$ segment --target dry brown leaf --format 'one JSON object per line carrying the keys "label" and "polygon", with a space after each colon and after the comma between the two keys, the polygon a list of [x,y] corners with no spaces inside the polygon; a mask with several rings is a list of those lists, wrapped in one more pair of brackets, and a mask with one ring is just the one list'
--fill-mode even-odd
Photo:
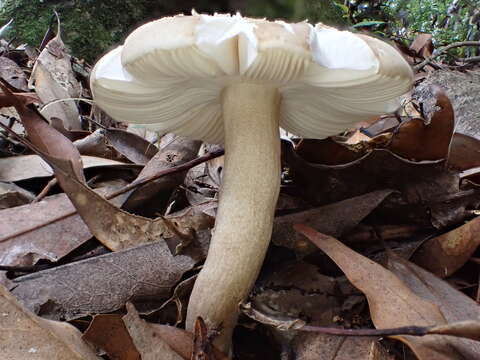
{"label": "dry brown leaf", "polygon": [[295,359],[302,360],[393,360],[393,356],[389,355],[378,343],[376,338],[347,337],[323,335],[307,333],[301,333],[290,343],[291,350],[295,355]]}
{"label": "dry brown leaf", "polygon": [[[393,273],[374,262],[350,249],[332,237],[321,234],[308,226],[296,224],[295,229],[305,235],[340,266],[354,286],[360,289],[367,296],[372,320],[377,329],[414,325],[423,326],[442,325],[448,322],[437,305],[417,295]],[[423,337],[401,336],[395,337],[407,344],[421,360],[443,360],[468,359],[472,358],[464,355],[469,351],[455,346],[458,340],[438,335],[428,335]]]}
{"label": "dry brown leaf", "polygon": [[55,262],[92,237],[91,233],[78,214],[70,216],[58,221],[51,221],[60,218],[64,214],[70,213],[74,208],[72,204],[65,194],[57,194],[46,198],[39,202],[0,211],[0,264],[13,266],[18,265],[33,265],[40,259],[46,259]]}
{"label": "dry brown leaf", "polygon": [[9,83],[13,87],[17,89],[17,91],[21,91],[28,92],[27,81],[25,74],[19,66],[12,60],[4,56],[0,56],[0,77]]}
{"label": "dry brown leaf", "polygon": [[66,137],[73,142],[77,140],[82,139],[92,134],[88,131],[84,130],[69,130],[65,129],[64,125],[62,120],[56,117],[51,117],[50,119],[50,123],[55,129],[61,133]]}
{"label": "dry brown leaf", "polygon": [[135,347],[122,319],[122,315],[118,314],[101,314],[94,317],[88,328],[83,335],[82,338],[96,347],[96,348],[104,350],[112,360],[140,360],[141,358],[139,353]]}
{"label": "dry brown leaf", "polygon": [[[35,91],[44,103],[48,103],[60,99],[78,98],[81,94],[81,85],[76,79],[71,66],[71,56],[66,53],[64,44],[58,31],[57,36],[51,40],[41,52],[34,65],[30,81],[35,83]],[[74,101],[61,101],[61,102],[50,104],[42,110],[42,114],[48,119],[55,117],[59,118],[63,121],[64,127],[68,130],[74,130],[81,129],[78,107]]]}
{"label": "dry brown leaf", "polygon": [[304,139],[296,146],[295,151],[296,154],[305,160],[311,163],[334,166],[332,165],[340,165],[349,163],[362,157],[365,153],[361,152],[353,152],[350,148],[335,141],[331,138],[321,139],[323,140],[311,139]]}
{"label": "dry brown leaf", "polygon": [[458,133],[454,133],[452,140],[450,151],[447,164],[451,168],[463,171],[476,167],[480,167],[480,140],[470,136]]}
{"label": "dry brown leaf", "polygon": [[[84,184],[71,176],[65,176],[61,171],[57,171],[56,175],[63,189],[75,206],[78,212],[91,231],[100,242],[111,250],[116,251],[126,249],[173,236],[174,234],[165,223],[164,218],[158,218],[154,220],[130,214],[116,207],[101,196],[97,194]],[[58,168],[65,168],[70,163],[57,159],[50,158],[50,161],[60,165]]]}
{"label": "dry brown leaf", "polygon": [[[79,215],[74,212],[75,208],[65,194],[57,194],[43,199],[39,202],[0,211],[0,227],[0,265],[19,265],[23,266],[35,264],[40,259],[46,259],[54,263],[88,240],[93,236]],[[95,192],[103,194],[112,192],[124,186],[126,182],[119,180],[97,183]],[[124,200],[125,195],[109,200],[113,204],[119,207]]]}
{"label": "dry brown leaf", "polygon": [[400,194],[398,203],[405,204],[397,210],[397,216],[402,216],[415,223],[425,225],[432,223],[435,227],[441,228],[461,222],[468,216],[465,208],[469,205],[470,199],[464,197],[452,207],[451,202],[440,200],[450,197],[455,197],[460,191],[459,185],[460,179],[459,174],[446,170],[444,164],[441,160],[433,161],[413,162],[402,158],[385,149],[376,149],[359,159],[347,164],[336,166],[329,166],[307,162],[291,150],[286,156],[295,184],[306,199],[319,205],[332,203],[371,192],[376,190],[387,189],[397,190]]}
{"label": "dry brown leaf", "polygon": [[406,159],[414,161],[439,160],[447,159],[450,145],[455,127],[455,120],[453,106],[443,90],[438,87],[433,87],[432,90],[436,99],[436,111],[434,112],[428,125],[421,119],[412,119],[401,124],[393,136],[389,148],[394,153]]}
{"label": "dry brown leaf", "polygon": [[104,130],[106,138],[112,147],[129,160],[136,164],[145,165],[153,158],[158,151],[157,147],[143,138],[137,135],[121,129],[111,128]]}
{"label": "dry brown leaf", "polygon": [[4,209],[23,205],[27,204],[31,202],[35,199],[35,195],[32,193],[12,183],[8,183],[0,182],[0,210]]}
{"label": "dry brown leaf", "polygon": [[[192,160],[197,156],[201,142],[189,140],[176,136],[153,157],[146,165],[140,173],[136,180],[153,175],[159,171],[174,167],[186,162]],[[186,174],[186,172],[180,172],[171,176],[163,177],[142,186],[133,191],[124,205],[124,209],[128,211],[136,210],[144,206],[151,199],[155,199],[158,203],[158,196],[163,190],[168,192],[184,182]],[[157,203],[157,209],[159,208]]]}
{"label": "dry brown leaf", "polygon": [[433,38],[432,34],[424,33],[419,33],[415,38],[411,45],[410,45],[409,49],[413,51],[418,55],[424,58],[430,57],[432,54],[434,49],[433,44]]}
{"label": "dry brown leaf", "polygon": [[[54,175],[53,171],[48,163],[43,160],[39,155],[22,155],[12,157],[0,158],[0,181],[13,182],[40,177],[49,177]],[[86,169],[100,167],[136,168],[139,166],[93,156],[82,156],[83,168]]]}
{"label": "dry brown leaf", "polygon": [[183,360],[188,358],[183,357],[172,349],[163,339],[163,338],[156,333],[154,328],[144,320],[140,319],[136,310],[131,304],[127,304],[128,314],[123,317],[123,320],[132,339],[141,355],[142,360]]}
{"label": "dry brown leaf", "polygon": [[97,194],[86,185],[82,167],[81,156],[70,140],[46,123],[39,113],[33,109],[26,106],[10,92],[5,86],[1,85],[3,90],[11,99],[22,120],[31,141],[41,153],[42,158],[48,162],[55,170],[55,174],[61,186],[72,202],[80,215],[91,231],[100,242],[112,250],[119,250],[158,240],[170,231],[162,218],[154,220],[132,215],[119,209]]}
{"label": "dry brown leaf", "polygon": [[379,190],[373,192],[324,206],[274,218],[274,223],[272,235],[272,240],[274,244],[294,249],[300,254],[306,254],[315,250],[315,246],[305,240],[303,236],[292,229],[293,223],[304,223],[317,229],[323,233],[338,237],[349,232],[355,227],[379,205],[386,197],[392,193],[392,190]]}
{"label": "dry brown leaf", "polygon": [[96,360],[100,359],[90,347],[82,340],[80,332],[75,328],[69,324],[64,322],[56,322],[40,318],[25,310],[22,306],[4,287],[0,285],[0,307],[1,311],[0,322],[0,349],[2,359],[7,360],[33,359],[46,360]]}
{"label": "dry brown leaf", "polygon": [[140,301],[148,308],[150,300],[152,307],[156,308],[171,295],[171,289],[180,279],[185,272],[191,270],[198,260],[186,255],[173,256],[163,240],[156,243],[150,244],[119,252],[104,255],[16,278],[14,282],[16,287],[12,291],[28,308],[37,313],[56,319],[64,318],[71,319],[93,314],[111,312],[119,309],[128,301]]}
{"label": "dry brown leaf", "polygon": [[[465,324],[459,326],[458,322],[480,319],[480,305],[473,300],[451,286],[448,283],[416,265],[390,253],[388,264],[389,269],[409,287],[413,291],[419,296],[437,305],[448,322],[447,327],[453,327],[452,332],[456,328],[458,333],[463,330],[468,335],[469,327],[465,328]],[[480,342],[471,340],[451,337],[441,337],[445,343],[448,343],[451,355],[451,359],[476,359],[480,358]],[[433,342],[432,347],[439,351],[437,344]]]}
{"label": "dry brown leaf", "polygon": [[437,326],[431,329],[429,333],[436,334],[455,336],[473,340],[478,341],[473,345],[477,350],[476,354],[478,355],[480,336],[480,320],[466,320],[459,322]]}
{"label": "dry brown leaf", "polygon": [[285,267],[280,270],[262,278],[256,285],[255,291],[251,296],[252,306],[273,317],[303,318],[316,325],[327,326],[332,325],[332,320],[340,311],[341,304],[338,299],[339,293],[339,285],[333,278],[320,274],[319,270],[316,266],[302,262],[298,262]]}
{"label": "dry brown leaf", "polygon": [[412,258],[413,262],[442,278],[450,276],[468,261],[480,244],[480,216],[463,225],[442,235],[429,239],[420,246],[414,254]]}
{"label": "dry brown leaf", "polygon": [[[413,291],[419,296],[439,306],[443,314],[449,323],[453,323],[467,320],[480,319],[480,305],[472,299],[453,287],[448,283],[429,272],[414,264],[390,253],[388,264],[389,269],[398,277]],[[479,343],[476,346],[480,354]]]}

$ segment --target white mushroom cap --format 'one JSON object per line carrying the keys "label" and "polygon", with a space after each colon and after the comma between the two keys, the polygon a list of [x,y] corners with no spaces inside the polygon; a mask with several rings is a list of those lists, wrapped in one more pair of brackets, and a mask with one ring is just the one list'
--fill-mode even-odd
{"label": "white mushroom cap", "polygon": [[283,129],[303,137],[321,138],[341,132],[356,123],[382,113],[394,111],[399,106],[398,97],[410,89],[414,76],[408,64],[393,47],[375,38],[338,30],[318,24],[314,27],[306,22],[291,24],[226,15],[195,15],[168,17],[145,24],[130,34],[123,45],[106,54],[96,65],[91,76],[91,87],[97,104],[116,120],[143,125],[155,131],[171,132],[212,143],[221,143],[223,139],[222,89],[235,82],[261,83],[278,88],[281,98],[279,123]]}

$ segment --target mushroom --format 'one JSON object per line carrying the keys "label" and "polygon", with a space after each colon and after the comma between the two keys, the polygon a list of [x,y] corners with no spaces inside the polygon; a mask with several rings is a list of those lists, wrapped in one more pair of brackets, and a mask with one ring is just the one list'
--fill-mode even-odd
{"label": "mushroom", "polygon": [[399,104],[398,97],[411,89],[413,74],[408,64],[393,47],[375,38],[339,30],[320,24],[313,26],[305,22],[290,24],[284,22],[245,18],[239,15],[194,15],[167,17],[143,25],[130,34],[124,43],[102,57],[92,71],[91,86],[95,102],[112,117],[120,121],[136,123],[157,131],[170,132],[212,143],[223,143],[225,148],[225,163],[217,215],[207,259],[196,281],[189,301],[186,328],[192,330],[196,317],[201,315],[210,327],[222,329],[214,342],[221,350],[228,351],[233,329],[237,321],[239,304],[247,297],[258,275],[270,240],[275,207],[279,192],[281,171],[279,126],[301,137],[322,138],[341,132],[358,122],[379,114],[395,111]]}

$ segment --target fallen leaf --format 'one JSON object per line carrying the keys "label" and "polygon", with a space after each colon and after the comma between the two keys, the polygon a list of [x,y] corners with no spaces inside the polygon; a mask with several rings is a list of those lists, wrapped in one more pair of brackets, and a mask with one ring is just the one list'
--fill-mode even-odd
{"label": "fallen leaf", "polygon": [[454,133],[452,140],[450,151],[448,158],[447,165],[451,168],[462,171],[477,167],[480,167],[480,140],[470,136],[458,133]]}
{"label": "fallen leaf", "polygon": [[81,91],[81,86],[76,79],[71,66],[71,56],[66,53],[64,44],[60,36],[60,25],[57,31],[57,36],[50,41],[42,51],[38,57],[33,67],[30,82],[35,84],[35,90],[42,101],[48,105],[40,112],[48,119],[52,117],[60,118],[63,122],[64,126],[67,130],[76,130],[81,128],[79,113],[78,109],[74,101],[62,101],[55,103],[47,104],[56,100],[76,98],[80,97]]}
{"label": "fallen leaf", "polygon": [[303,159],[311,163],[327,165],[338,165],[350,163],[360,158],[365,154],[362,152],[354,152],[351,148],[341,144],[342,143],[337,142],[331,138],[321,139],[322,140],[314,139],[303,139],[295,148],[295,153]]}
{"label": "fallen leaf", "polygon": [[[455,224],[469,216],[465,210],[467,204],[461,204],[452,210],[449,197],[455,198],[460,191],[460,179],[459,174],[445,169],[443,161],[431,161],[413,162],[402,158],[385,149],[375,149],[363,157],[348,164],[332,166],[310,163],[298,156],[292,151],[287,155],[289,167],[296,187],[301,191],[304,198],[318,205],[333,203],[380,189],[391,189],[399,192],[403,206],[408,205],[406,216],[415,222],[425,224],[431,223],[436,227],[441,228]],[[469,203],[469,199],[463,198],[462,201]],[[397,209],[397,214],[403,211]]]}
{"label": "fallen leaf", "polygon": [[[0,211],[1,224],[0,229],[0,265],[18,265],[23,266],[35,264],[40,259],[46,259],[52,262],[57,261],[87,241],[93,236],[79,215],[74,212],[75,208],[65,194],[58,194],[44,198],[39,202]],[[125,182],[120,180],[97,183],[95,191],[101,194],[109,193],[124,186]],[[119,207],[124,200],[125,195],[109,200],[113,204]],[[52,238],[59,239],[52,242]]]}
{"label": "fallen leaf", "polygon": [[55,129],[61,133],[66,137],[73,142],[77,140],[82,139],[90,135],[90,131],[80,130],[69,130],[65,129],[64,125],[62,120],[56,117],[51,117],[50,119],[50,123]]}
{"label": "fallen leaf", "polygon": [[[411,262],[407,261],[392,253],[389,253],[388,264],[388,268],[408,286],[413,291],[419,296],[437,305],[449,323],[476,319],[480,319],[480,305],[476,302],[458,290],[454,288],[447,282],[441,279]],[[480,354],[480,343],[476,343],[475,347]]]}
{"label": "fallen leaf", "polygon": [[410,45],[409,49],[413,51],[418,55],[424,58],[427,58],[431,56],[433,52],[434,48],[433,43],[433,38],[432,34],[424,33],[419,33],[415,38],[411,45]]}
{"label": "fallen leaf", "polygon": [[155,220],[133,215],[121,210],[93,191],[86,185],[82,165],[81,156],[70,140],[46,123],[40,114],[33,109],[26,106],[10,92],[4,85],[0,85],[5,93],[10,97],[22,120],[31,141],[37,148],[41,156],[54,168],[56,177],[61,186],[76,208],[79,214],[97,239],[108,248],[115,251],[154,241],[164,236],[170,230],[163,219],[159,218]]}
{"label": "fallen leaf", "polygon": [[[406,284],[390,271],[350,249],[332,237],[321,234],[305,225],[296,224],[295,229],[306,236],[339,265],[353,285],[365,294],[369,303],[371,317],[376,328],[386,328],[415,325],[422,326],[442,325],[448,323],[437,305],[415,294]],[[401,336],[394,336],[410,347],[421,360],[434,360],[473,359],[470,349],[456,346],[458,341],[468,341],[463,339],[450,338],[438,335],[428,335],[423,337]]]}
{"label": "fallen leaf", "polygon": [[[436,326],[431,329],[429,333],[434,334],[447,335],[459,337],[477,341],[480,341],[480,321],[476,320],[464,320],[466,321],[457,322],[445,325]],[[476,343],[474,347],[478,348],[480,344]]]}
{"label": "fallen leaf", "polygon": [[293,213],[275,218],[272,235],[272,240],[274,244],[287,247],[293,249],[299,254],[306,254],[315,250],[314,246],[305,240],[304,236],[293,230],[292,225],[295,223],[304,223],[317,229],[323,233],[338,237],[349,232],[355,227],[379,205],[386,197],[392,193],[392,190],[380,190],[355,197],[328,205],[300,212]]}
{"label": "fallen leaf", "polygon": [[82,155],[86,155],[97,156],[103,158],[118,158],[120,155],[115,152],[112,148],[108,146],[103,129],[98,129],[86,137],[75,141],[73,143],[78,150]]}
{"label": "fallen leaf", "polygon": [[94,316],[88,328],[83,335],[82,338],[93,345],[98,349],[102,349],[113,360],[141,360],[140,354],[135,347],[122,319],[122,315],[118,314],[100,314]]}
{"label": "fallen leaf", "polygon": [[91,232],[78,215],[70,216],[57,221],[51,221],[61,218],[63,214],[69,213],[75,208],[65,194],[57,194],[46,198],[36,203],[0,210],[0,265],[21,266],[33,265],[40,259],[46,259],[55,262],[92,237]]}
{"label": "fallen leaf", "polygon": [[402,157],[413,161],[438,160],[447,159],[452,138],[455,126],[455,119],[452,104],[442,89],[438,87],[433,87],[432,91],[436,99],[436,106],[435,111],[432,115],[429,123],[426,125],[423,119],[412,119],[399,125],[392,138],[389,148],[392,152]]}
{"label": "fallen leaf", "polygon": [[289,345],[291,350],[295,355],[295,359],[308,360],[394,360],[393,356],[388,354],[378,343],[377,338],[360,338],[322,335],[305,333],[300,333]]}
{"label": "fallen leaf", "polygon": [[340,312],[341,303],[338,298],[339,289],[339,285],[334,278],[320,274],[318,267],[304,262],[296,262],[266,276],[257,282],[255,290],[251,301],[255,308],[263,309],[273,316],[285,316],[293,318],[304,318],[318,325],[331,325],[333,317]]}
{"label": "fallen leaf", "polygon": [[187,359],[176,352],[161,338],[163,337],[157,335],[154,328],[153,328],[145,321],[140,318],[133,305],[127,303],[128,314],[123,317],[123,320],[132,339],[141,355],[142,360],[156,360],[160,359],[165,360],[178,360]]}
{"label": "fallen leaf", "polygon": [[411,260],[418,265],[428,270],[441,278],[450,276],[468,261],[480,244],[480,216],[463,225],[442,235],[429,239],[422,244],[413,255]]}
{"label": "fallen leaf", "polygon": [[[437,324],[441,328],[450,327],[457,335],[464,331],[463,336],[470,337],[474,336],[467,336],[471,327],[467,324],[457,324],[460,322],[480,319],[480,305],[470,298],[461,292],[455,289],[448,283],[416,265],[389,252],[388,265],[389,269],[418,296],[438,306],[449,324]],[[450,359],[475,359],[480,358],[480,342],[461,338],[448,337],[442,336],[438,342],[431,343],[432,348],[441,352],[441,344],[445,343],[449,345],[449,350],[444,354],[451,354]]]}
{"label": "fallen leaf", "polygon": [[175,313],[175,318],[170,321],[163,321],[169,323],[173,323],[176,327],[185,320],[186,316],[187,306],[190,294],[193,288],[194,283],[196,279],[197,275],[194,275],[185,280],[181,281],[174,289],[172,297],[165,301],[159,308],[145,314],[150,316],[148,317],[160,318],[171,317],[171,311],[169,311],[170,305],[174,305],[176,314]]}
{"label": "fallen leaf", "polygon": [[153,158],[158,151],[158,147],[139,136],[121,129],[109,128],[104,130],[106,138],[112,147],[116,149],[121,154],[131,161],[136,164],[143,165],[147,164],[150,159]]}
{"label": "fallen leaf", "polygon": [[28,90],[27,84],[27,80],[25,75],[21,68],[12,60],[4,56],[0,56],[0,77],[4,79],[10,85],[19,91],[27,92]]}
{"label": "fallen leaf", "polygon": [[19,302],[0,284],[0,306],[1,310],[0,323],[1,332],[0,339],[0,349],[2,354],[2,358],[6,360],[33,359],[46,359],[59,360],[68,359],[89,360],[100,359],[95,353],[81,338],[81,333],[75,328],[69,324],[64,322],[57,322],[43,319],[32,314],[23,308]]}
{"label": "fallen leaf", "polygon": [[29,203],[35,199],[34,194],[12,183],[8,183],[0,182],[0,210],[13,207],[24,205]]}
{"label": "fallen leaf", "polygon": [[[54,175],[52,168],[38,155],[23,155],[11,157],[0,158],[0,181],[9,182],[15,182],[40,177],[49,177]],[[137,165],[128,164],[113,160],[98,157],[88,156],[82,156],[83,169],[87,169],[99,167],[106,167],[131,168],[138,169]]]}
{"label": "fallen leaf", "polygon": [[[138,175],[136,180],[148,177],[159,171],[177,166],[194,159],[198,155],[198,151],[200,146],[200,142],[194,141],[179,137],[175,137],[172,141],[155,154]],[[134,211],[146,206],[151,199],[155,199],[157,212],[159,208],[165,207],[158,203],[159,199],[159,195],[163,192],[170,195],[172,189],[183,183],[187,172],[180,172],[178,173],[163,177],[142,186],[134,190],[130,195],[123,207],[128,211]]]}
{"label": "fallen leaf", "polygon": [[127,301],[152,302],[156,307],[170,296],[172,287],[177,283],[185,272],[193,268],[198,261],[186,255],[173,256],[164,241],[154,243],[69,264],[13,279],[16,286],[13,292],[30,310],[47,317],[55,319],[64,318],[68,320],[92,314],[111,312],[121,308]]}

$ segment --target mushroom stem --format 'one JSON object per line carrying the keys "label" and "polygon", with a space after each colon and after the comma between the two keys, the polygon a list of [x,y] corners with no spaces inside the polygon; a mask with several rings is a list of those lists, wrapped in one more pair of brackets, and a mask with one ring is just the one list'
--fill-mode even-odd
{"label": "mushroom stem", "polygon": [[245,82],[228,86],[223,93],[223,106],[225,137],[225,165],[215,227],[206,261],[195,283],[189,302],[187,316],[187,329],[193,330],[195,320],[199,315],[205,320],[210,329],[218,328],[220,333],[213,342],[219,349],[228,353],[230,346],[232,333],[237,321],[239,305],[248,295],[260,271],[271,237],[273,218],[280,187],[280,145],[278,115],[280,95],[275,87]]}

